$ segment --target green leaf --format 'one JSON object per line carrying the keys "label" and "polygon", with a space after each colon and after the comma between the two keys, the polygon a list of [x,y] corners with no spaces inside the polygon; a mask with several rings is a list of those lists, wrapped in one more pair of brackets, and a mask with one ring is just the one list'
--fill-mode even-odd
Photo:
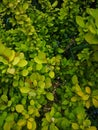
{"label": "green leaf", "polygon": [[48,130],[48,126],[44,126],[40,129],[43,130]]}
{"label": "green leaf", "polygon": [[45,82],[41,81],[39,81],[38,84],[39,87],[44,88],[45,86]]}
{"label": "green leaf", "polygon": [[78,84],[78,78],[75,74],[72,78],[72,83],[75,84],[73,85]]}
{"label": "green leaf", "polygon": [[34,59],[35,62],[39,64],[42,64],[42,60],[39,59],[37,55]]}
{"label": "green leaf", "polygon": [[24,119],[19,119],[17,123],[17,125],[21,126],[25,126],[26,124],[26,120]]}
{"label": "green leaf", "polygon": [[91,23],[91,25],[89,25],[88,29],[89,29],[91,33],[96,34],[97,32],[95,26],[94,27]]}
{"label": "green leaf", "polygon": [[48,76],[45,80],[45,84],[46,88],[50,88],[52,85],[51,80]]}
{"label": "green leaf", "polygon": [[74,130],[78,130],[79,129],[79,125],[76,123],[72,123],[72,127]]}
{"label": "green leaf", "polygon": [[30,92],[30,88],[28,87],[20,87],[21,94],[22,93],[29,93]]}
{"label": "green leaf", "polygon": [[29,6],[28,3],[24,3],[23,5],[23,9],[26,10],[27,10]]}
{"label": "green leaf", "polygon": [[13,126],[14,122],[5,122],[3,129],[4,128],[3,130],[11,130],[12,126]]}
{"label": "green leaf", "polygon": [[5,120],[7,121],[5,122],[10,122],[14,121],[14,115],[13,114],[9,114],[11,115],[7,116]]}
{"label": "green leaf", "polygon": [[8,57],[10,62],[14,59],[15,55],[15,51],[13,50],[11,50],[11,53],[9,57]]}
{"label": "green leaf", "polygon": [[8,64],[8,62],[5,58],[4,60],[4,57],[0,56],[0,62],[2,62],[4,64]]}
{"label": "green leaf", "polygon": [[95,51],[92,56],[93,61],[97,61],[98,63],[98,51]]}
{"label": "green leaf", "polygon": [[17,65],[17,66],[22,67],[26,66],[28,63],[26,60],[22,59],[21,59]]}
{"label": "green leaf", "polygon": [[94,98],[92,98],[93,105],[97,108],[98,108],[98,98],[97,100],[95,96]]}
{"label": "green leaf", "polygon": [[56,124],[52,123],[50,125],[50,129],[48,130],[60,130],[54,125]]}
{"label": "green leaf", "polygon": [[2,101],[7,102],[8,101],[8,97],[6,95],[2,95],[1,97]]}
{"label": "green leaf", "polygon": [[53,9],[54,8],[58,5],[58,1],[56,0],[52,5]]}
{"label": "green leaf", "polygon": [[88,32],[85,36],[85,40],[90,44],[98,44],[98,36],[93,34],[89,32],[89,34]]}
{"label": "green leaf", "polygon": [[96,130],[98,129],[94,126],[90,126],[90,127],[85,130]]}
{"label": "green leaf", "polygon": [[7,71],[9,74],[15,74],[15,68],[8,68]]}
{"label": "green leaf", "polygon": [[36,70],[41,70],[43,66],[41,65],[43,64],[36,64]]}
{"label": "green leaf", "polygon": [[53,78],[54,78],[55,75],[54,71],[50,71],[49,74],[50,77]]}
{"label": "green leaf", "polygon": [[53,93],[49,92],[47,92],[46,96],[48,100],[53,101],[54,99]]}
{"label": "green leaf", "polygon": [[34,100],[30,100],[30,105],[34,105],[35,101],[34,103]]}
{"label": "green leaf", "polygon": [[20,60],[20,58],[19,57],[15,57],[12,63],[14,65],[18,64]]}
{"label": "green leaf", "polygon": [[29,72],[27,71],[29,70],[25,69],[22,71],[22,76],[27,76]]}
{"label": "green leaf", "polygon": [[76,16],[76,20],[77,24],[81,27],[84,27],[85,25],[83,18],[80,16]]}
{"label": "green leaf", "polygon": [[22,113],[24,109],[24,106],[21,104],[17,104],[16,106],[16,110],[18,113]]}

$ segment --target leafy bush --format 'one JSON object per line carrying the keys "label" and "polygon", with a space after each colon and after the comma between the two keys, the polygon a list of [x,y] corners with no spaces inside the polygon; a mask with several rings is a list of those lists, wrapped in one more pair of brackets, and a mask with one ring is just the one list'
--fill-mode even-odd
{"label": "leafy bush", "polygon": [[[94,113],[91,108],[98,109],[98,90],[97,86],[98,82],[98,69],[97,65],[98,61],[97,55],[98,49],[96,49],[98,39],[92,39],[92,37],[97,37],[97,33],[98,29],[97,24],[97,10],[96,1],[86,1],[68,0],[64,1],[56,0],[58,1],[40,0],[36,1],[26,0],[2,0],[0,6],[0,72],[0,113],[0,129],[3,130],[66,130],[64,129],[71,130],[96,130],[98,126],[94,121],[91,113],[95,114]],[[91,35],[93,36],[88,38],[87,35]],[[94,5],[94,9],[92,9],[92,5]],[[86,11],[86,7],[88,8]]]}

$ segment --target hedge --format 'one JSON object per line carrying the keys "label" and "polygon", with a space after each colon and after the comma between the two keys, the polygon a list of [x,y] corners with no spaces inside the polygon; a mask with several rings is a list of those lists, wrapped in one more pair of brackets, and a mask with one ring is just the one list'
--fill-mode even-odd
{"label": "hedge", "polygon": [[98,126],[98,59],[98,0],[86,0],[81,1],[75,0],[30,0],[1,0],[0,3],[0,130],[97,130]]}

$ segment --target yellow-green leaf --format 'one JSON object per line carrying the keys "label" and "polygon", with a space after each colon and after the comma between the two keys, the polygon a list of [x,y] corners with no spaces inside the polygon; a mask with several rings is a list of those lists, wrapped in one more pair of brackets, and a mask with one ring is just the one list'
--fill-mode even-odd
{"label": "yellow-green leaf", "polygon": [[7,71],[9,74],[15,74],[15,68],[8,68]]}
{"label": "yellow-green leaf", "polygon": [[72,83],[74,84],[78,84],[78,78],[75,74],[72,78]]}
{"label": "yellow-green leaf", "polygon": [[86,108],[90,108],[91,104],[89,99],[87,102],[86,100],[86,105],[85,103]]}
{"label": "yellow-green leaf", "polygon": [[55,74],[53,71],[50,71],[49,74],[50,77],[53,78],[54,78]]}
{"label": "yellow-green leaf", "polygon": [[97,100],[94,98],[92,98],[93,105],[97,108],[98,108],[98,100]]}
{"label": "yellow-green leaf", "polygon": [[17,63],[21,60],[20,59],[19,57],[15,57],[12,63],[14,65],[19,64]]}
{"label": "yellow-green leaf", "polygon": [[48,130],[48,124],[47,126],[43,126],[41,130]]}
{"label": "yellow-green leaf", "polygon": [[43,66],[41,65],[43,64],[36,64],[36,70],[41,70]]}
{"label": "yellow-green leaf", "polygon": [[54,123],[51,123],[50,125],[50,129],[48,130],[59,130],[57,127],[57,125],[56,127]]}
{"label": "yellow-green leaf", "polygon": [[25,59],[21,59],[17,65],[20,67],[23,67],[27,65],[28,63]]}
{"label": "yellow-green leaf", "polygon": [[29,130],[32,129],[33,125],[32,122],[28,121],[27,122],[27,127]]}
{"label": "yellow-green leaf", "polygon": [[25,126],[26,124],[26,120],[24,119],[19,119],[17,123],[19,126]]}
{"label": "yellow-green leaf", "polygon": [[76,20],[77,24],[81,27],[84,27],[85,25],[83,18],[80,16],[76,16]]}
{"label": "yellow-green leaf", "polygon": [[54,99],[53,93],[49,92],[48,91],[46,95],[47,99],[49,99],[51,101],[55,100]]}
{"label": "yellow-green leaf", "polygon": [[24,109],[24,106],[21,104],[17,104],[16,106],[16,110],[18,113],[22,113]]}
{"label": "yellow-green leaf", "polygon": [[29,70],[25,69],[22,71],[22,76],[27,76],[29,72],[27,71]]}
{"label": "yellow-green leaf", "polygon": [[85,130],[96,130],[98,129],[94,126],[90,126],[90,127]]}
{"label": "yellow-green leaf", "polygon": [[72,123],[72,127],[74,130],[78,130],[79,129],[79,125],[76,123]]}
{"label": "yellow-green leaf", "polygon": [[89,99],[89,95],[85,94],[82,96],[82,99],[86,101],[87,100]]}
{"label": "yellow-green leaf", "polygon": [[88,87],[85,87],[85,89],[86,93],[91,94],[91,90],[90,87],[86,86]]}
{"label": "yellow-green leaf", "polygon": [[29,93],[30,92],[30,88],[28,87],[20,87],[21,94],[22,93]]}
{"label": "yellow-green leaf", "polygon": [[86,34],[85,35],[85,40],[90,44],[98,44],[98,36],[95,35],[89,32]]}

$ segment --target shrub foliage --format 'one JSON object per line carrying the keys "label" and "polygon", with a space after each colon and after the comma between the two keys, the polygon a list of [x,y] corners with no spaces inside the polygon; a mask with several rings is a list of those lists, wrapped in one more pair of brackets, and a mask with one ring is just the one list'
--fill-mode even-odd
{"label": "shrub foliage", "polygon": [[3,130],[97,130],[98,125],[96,116],[98,115],[98,56],[98,0],[86,0],[81,1],[75,0],[69,0],[2,0],[0,2],[0,129]]}

